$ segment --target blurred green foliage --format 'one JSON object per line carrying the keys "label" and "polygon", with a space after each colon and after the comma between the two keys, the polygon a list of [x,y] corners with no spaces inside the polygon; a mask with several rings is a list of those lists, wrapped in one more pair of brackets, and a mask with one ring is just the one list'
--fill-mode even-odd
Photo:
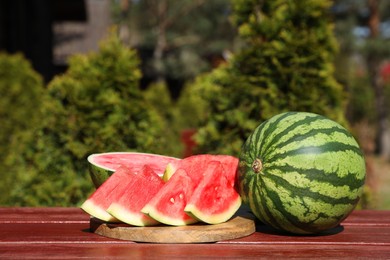
{"label": "blurred green foliage", "polygon": [[366,87],[370,85],[369,79],[367,75],[356,75],[357,73],[349,80],[349,87],[348,91],[349,95],[348,109],[349,119],[351,123],[358,122],[366,121],[372,123],[375,121],[376,118],[375,101],[373,88]]}
{"label": "blurred green foliage", "polygon": [[172,98],[169,89],[168,85],[163,81],[158,81],[150,84],[143,92],[143,94],[147,102],[150,109],[154,109],[158,113],[160,117],[164,119],[164,124],[167,129],[164,129],[164,138],[166,145],[162,150],[161,148],[161,153],[177,157],[182,157],[183,153],[183,144],[180,139],[182,127],[180,123],[181,118],[190,118],[184,114],[180,114],[180,112],[177,108],[175,102]]}
{"label": "blurred green foliage", "polygon": [[[13,192],[8,203],[14,205],[28,205],[32,206],[43,205],[57,206],[76,205],[83,201],[92,190],[92,183],[89,178],[86,157],[90,154],[99,152],[122,151],[132,150],[155,153],[168,153],[171,146],[167,137],[172,136],[171,131],[163,117],[147,101],[139,87],[139,82],[141,75],[139,68],[139,60],[135,51],[124,46],[113,32],[110,37],[102,43],[98,52],[85,55],[75,55],[70,59],[68,71],[52,80],[49,85],[45,95],[40,96],[43,116],[38,123],[39,128],[34,137],[28,144],[30,153],[23,155],[23,160],[29,163],[28,175],[18,183],[18,192]],[[11,156],[16,158],[20,156],[16,150]],[[34,111],[33,107],[27,111]]]}
{"label": "blurred green foliage", "polygon": [[[192,85],[188,85],[183,98],[188,100],[197,96],[202,97],[205,114],[199,117],[198,133],[195,137],[198,143],[198,153],[220,153],[238,155],[243,142],[255,127],[263,121],[283,111],[308,111],[324,115],[345,125],[343,97],[345,97],[342,86],[336,82],[334,75],[333,59],[337,50],[330,20],[327,11],[332,1],[287,1],[281,0],[269,1],[233,0],[233,19],[238,27],[240,36],[245,42],[246,46],[231,59],[226,66],[217,69],[208,74],[199,77]],[[193,104],[194,110],[197,104]]]}
{"label": "blurred green foliage", "polygon": [[6,122],[0,131],[0,147],[4,162],[0,165],[3,180],[0,189],[10,191],[0,201],[0,205],[43,206],[74,206],[85,200],[93,188],[88,174],[86,157],[91,153],[117,151],[137,151],[163,154],[180,157],[183,149],[180,139],[181,130],[189,128],[196,128],[197,153],[216,153],[238,155],[243,142],[258,124],[276,114],[288,110],[309,111],[325,115],[341,123],[346,124],[343,114],[345,93],[333,76],[333,57],[336,51],[336,45],[327,11],[331,1],[267,1],[233,0],[233,18],[245,46],[224,64],[188,83],[177,101],[172,100],[167,86],[163,81],[152,84],[145,90],[140,89],[140,61],[135,51],[124,46],[114,32],[101,45],[97,52],[70,57],[68,70],[51,81],[45,90],[41,79],[21,56],[0,56],[0,89],[2,93],[0,116]]}
{"label": "blurred green foliage", "polygon": [[0,198],[0,205],[6,203],[9,195],[16,192],[20,192],[18,185],[23,178],[29,178],[28,173],[29,162],[25,161],[22,155],[31,153],[32,152],[26,144],[36,139],[36,129],[39,125],[42,119],[41,106],[44,93],[44,84],[42,79],[38,73],[34,71],[30,63],[20,54],[8,55],[10,54],[0,53],[0,120],[1,124],[0,129],[0,189],[3,195]]}
{"label": "blurred green foliage", "polygon": [[47,111],[51,111],[53,121],[49,123],[47,127],[56,137],[75,159],[80,159],[91,153],[96,152],[136,149],[148,152],[161,152],[166,145],[166,141],[164,137],[164,120],[152,109],[148,105],[139,86],[139,82],[141,75],[139,68],[139,60],[135,51],[124,46],[113,33],[110,38],[101,44],[99,52],[86,55],[76,55],[70,61],[67,73],[54,79],[49,86],[49,92],[52,99],[48,104]]}

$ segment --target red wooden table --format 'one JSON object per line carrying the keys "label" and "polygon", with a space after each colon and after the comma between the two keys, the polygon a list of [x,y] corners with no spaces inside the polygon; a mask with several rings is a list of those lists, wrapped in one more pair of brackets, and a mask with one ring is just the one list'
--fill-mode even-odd
{"label": "red wooden table", "polygon": [[390,211],[355,211],[343,222],[341,226],[320,236],[300,236],[282,235],[261,224],[257,224],[257,231],[249,236],[234,240],[203,244],[165,244],[137,243],[103,237],[89,231],[89,216],[77,208],[0,208],[0,259],[62,259],[87,258],[96,259],[103,258],[110,259],[117,258],[132,259],[136,258],[149,259],[182,258],[186,257],[197,258],[231,258],[235,259],[246,258],[333,258],[384,259],[390,259]]}

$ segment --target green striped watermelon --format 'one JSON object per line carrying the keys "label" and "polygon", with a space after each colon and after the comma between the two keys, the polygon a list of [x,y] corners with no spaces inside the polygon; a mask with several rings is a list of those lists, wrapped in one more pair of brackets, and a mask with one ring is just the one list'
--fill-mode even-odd
{"label": "green striped watermelon", "polygon": [[273,117],[258,126],[245,142],[242,148],[237,176],[240,195],[245,203],[247,203],[257,218],[279,230],[300,234],[311,234],[320,232],[337,226],[352,212],[358,202],[365,180],[365,163],[362,151],[354,138],[347,130],[337,123],[327,118],[316,114],[303,112],[287,112]]}

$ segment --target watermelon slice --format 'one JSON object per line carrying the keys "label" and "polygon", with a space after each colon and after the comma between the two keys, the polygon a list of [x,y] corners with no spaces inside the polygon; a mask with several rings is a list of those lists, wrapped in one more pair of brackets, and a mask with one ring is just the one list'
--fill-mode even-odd
{"label": "watermelon slice", "polygon": [[191,217],[184,212],[184,209],[187,203],[187,197],[191,196],[194,189],[193,183],[191,179],[183,169],[179,169],[170,179],[145,206],[141,211],[159,222],[169,225],[180,226],[194,223],[198,221]]}
{"label": "watermelon slice", "polygon": [[94,184],[96,188],[100,186],[108,177],[122,165],[125,165],[133,171],[139,171],[147,163],[157,174],[162,176],[166,168],[168,163],[174,162],[180,160],[177,158],[162,155],[145,153],[129,152],[110,152],[108,153],[103,153],[91,154],[87,159],[89,163],[90,175]]}
{"label": "watermelon slice", "polygon": [[175,172],[179,169],[185,169],[187,173],[191,178],[196,186],[199,184],[205,174],[209,162],[214,161],[219,161],[222,165],[224,169],[224,172],[228,180],[233,187],[235,183],[236,173],[237,169],[239,160],[235,157],[227,155],[218,155],[202,154],[188,157],[181,160],[173,161],[168,164],[162,177],[164,181],[169,180]]}
{"label": "watermelon slice", "polygon": [[207,167],[204,173],[204,177],[200,182],[189,199],[184,211],[203,222],[211,224],[217,224],[225,222],[231,218],[239,208],[241,205],[241,199],[239,195],[227,178],[221,163],[216,161],[212,161],[207,164]]}
{"label": "watermelon slice", "polygon": [[164,184],[162,180],[153,170],[149,165],[145,165],[142,171],[135,175],[126,186],[126,190],[120,198],[112,203],[106,211],[119,220],[125,223],[136,226],[149,226],[159,224],[159,222],[140,211],[152,197],[161,189]]}
{"label": "watermelon slice", "polygon": [[81,209],[82,209],[86,212],[92,216],[107,222],[118,222],[118,220],[106,211],[113,201],[117,199],[119,195],[125,191],[126,185],[131,179],[131,173],[130,169],[124,166],[121,166],[104,183],[92,193],[88,199],[81,205]]}

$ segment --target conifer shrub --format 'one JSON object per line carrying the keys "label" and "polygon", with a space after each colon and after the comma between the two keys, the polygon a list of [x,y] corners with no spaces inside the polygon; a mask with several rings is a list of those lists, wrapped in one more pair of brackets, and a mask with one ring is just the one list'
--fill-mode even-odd
{"label": "conifer shrub", "polygon": [[41,99],[44,93],[44,84],[42,78],[33,68],[28,60],[21,54],[14,54],[0,53],[0,120],[1,124],[0,131],[0,176],[1,180],[0,185],[0,189],[3,195],[0,198],[0,205],[7,204],[11,193],[18,189],[18,183],[29,174],[26,171],[28,167],[28,162],[23,161],[23,155],[30,152],[27,144],[31,141],[35,139],[35,131],[39,123],[42,119],[41,108]]}
{"label": "conifer shrub", "polygon": [[289,1],[279,0],[269,1],[233,0],[233,19],[238,28],[239,34],[245,45],[226,65],[198,78],[195,82],[187,87],[185,98],[189,100],[189,96],[202,96],[205,115],[201,118],[195,138],[198,144],[198,153],[223,153],[238,155],[243,142],[254,128],[263,121],[283,111],[304,111],[318,113],[329,117],[346,126],[343,100],[345,96],[342,86],[337,83],[333,75],[333,58],[337,49],[327,11],[331,3],[330,1]]}
{"label": "conifer shrub", "polygon": [[87,156],[93,153],[117,151],[132,151],[156,153],[165,153],[170,138],[164,138],[169,130],[165,121],[146,100],[139,86],[139,81],[141,76],[138,57],[135,51],[124,46],[113,32],[106,40],[102,42],[98,51],[83,55],[77,55],[70,57],[68,70],[62,75],[57,76],[49,83],[46,97],[44,101],[42,125],[34,143],[30,143],[34,151],[25,159],[31,162],[32,168],[32,176],[23,182],[24,194],[14,194],[13,200],[21,205],[38,205],[63,206],[78,205],[86,198],[93,188],[88,172]]}
{"label": "conifer shrub", "polygon": [[177,118],[184,118],[181,117],[173,99],[170,92],[169,87],[164,81],[158,81],[152,83],[143,91],[143,95],[151,109],[153,109],[158,113],[160,117],[164,119],[164,122],[168,129],[164,129],[164,139],[167,144],[161,152],[164,154],[168,154],[171,156],[182,157],[183,153],[183,144],[180,139],[181,131],[180,125],[179,127]]}

